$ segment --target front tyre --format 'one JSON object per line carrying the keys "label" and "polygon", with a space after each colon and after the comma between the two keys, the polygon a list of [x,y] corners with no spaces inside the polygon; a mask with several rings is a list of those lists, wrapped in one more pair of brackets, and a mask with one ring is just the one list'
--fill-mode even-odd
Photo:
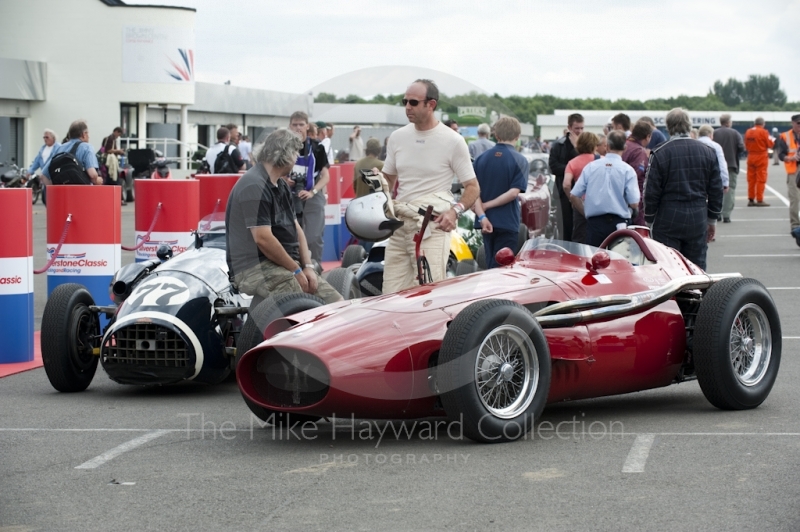
{"label": "front tyre", "polygon": [[342,259],[341,268],[347,268],[356,264],[361,264],[366,259],[367,255],[364,247],[360,245],[355,244],[347,246],[343,254]]}
{"label": "front tyre", "polygon": [[94,303],[92,296],[82,285],[71,283],[57,286],[49,296],[42,318],[41,344],[43,364],[48,378],[52,386],[60,392],[75,392],[84,391],[90,384],[96,371],[99,357],[94,354],[94,348],[99,347],[100,327],[97,313],[89,310]]}
{"label": "front tyre", "polygon": [[472,440],[489,443],[513,441],[529,432],[545,407],[551,379],[551,363],[549,350],[542,328],[528,310],[513,301],[489,299],[472,303],[459,313],[446,332],[439,355],[438,369],[442,403],[450,419],[461,421],[464,434]]}
{"label": "front tyre", "polygon": [[699,384],[709,402],[720,409],[739,410],[755,408],[767,398],[776,379],[779,367],[782,347],[780,321],[774,301],[765,287],[756,280],[747,278],[728,278],[717,282],[708,289],[699,307],[695,327],[693,345],[694,362]]}
{"label": "front tyre", "polygon": [[325,280],[346,300],[361,298],[361,291],[360,286],[353,272],[347,268],[340,267],[334,269],[327,273]]}

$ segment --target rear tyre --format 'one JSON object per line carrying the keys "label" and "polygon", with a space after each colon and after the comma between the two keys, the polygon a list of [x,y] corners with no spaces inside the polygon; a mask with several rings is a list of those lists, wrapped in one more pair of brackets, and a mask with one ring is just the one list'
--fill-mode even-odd
{"label": "rear tyre", "polygon": [[453,254],[452,251],[448,257],[447,261],[446,270],[446,278],[453,277],[457,275],[456,270],[457,270],[457,266],[459,262]]}
{"label": "rear tyre", "polygon": [[693,340],[694,363],[699,384],[705,396],[711,404],[721,409],[732,410],[752,409],[758,406],[767,398],[776,379],[780,363],[782,344],[780,321],[775,304],[766,288],[756,280],[748,278],[729,278],[717,282],[708,289],[698,309]]}
{"label": "rear tyre", "polygon": [[480,270],[486,270],[487,268],[485,250],[485,246],[483,243],[478,249],[475,259]]}
{"label": "rear tyre", "polygon": [[455,275],[458,276],[466,275],[478,271],[478,264],[475,260],[471,259],[465,259],[457,263],[455,271]]}
{"label": "rear tyre", "polygon": [[[237,369],[241,356],[265,340],[264,331],[269,324],[276,319],[325,305],[324,301],[319,297],[304,293],[291,293],[275,297],[267,298],[250,310],[240,333],[237,345],[237,352],[235,361]],[[321,418],[317,416],[311,416],[299,414],[288,414],[260,406],[250,400],[242,394],[244,401],[253,414],[264,422],[270,422],[277,426],[285,427],[309,421],[315,422]]]}
{"label": "rear tyre", "polygon": [[488,443],[514,441],[530,431],[544,409],[550,385],[551,369],[550,353],[543,331],[536,320],[527,309],[512,301],[489,299],[470,304],[456,316],[444,336],[439,355],[437,373],[442,402],[449,417],[462,422],[463,433],[472,440]]}
{"label": "rear tyre", "polygon": [[42,191],[42,187],[41,184],[36,183],[31,185],[32,193],[32,203],[34,206],[37,202],[40,196]]}
{"label": "rear tyre", "polygon": [[128,173],[125,177],[124,184],[125,192],[125,202],[134,202],[135,199],[134,194],[134,186],[132,174]]}
{"label": "rear tyre", "polygon": [[361,292],[359,284],[353,272],[349,269],[342,267],[331,270],[327,275],[326,281],[340,293],[345,300],[353,299],[357,299],[361,297]]}
{"label": "rear tyre", "polygon": [[360,287],[362,295],[366,297],[373,296],[382,295],[383,272],[374,272],[365,276],[364,276],[360,282]]}
{"label": "rear tyre", "polygon": [[366,258],[367,254],[364,248],[360,245],[348,245],[343,254],[341,268],[347,268],[353,265],[362,263]]}
{"label": "rear tyre", "polygon": [[528,239],[528,229],[526,225],[520,224],[518,236],[518,240],[516,248],[514,250],[515,255],[518,254]]}
{"label": "rear tyre", "polygon": [[50,295],[44,310],[42,321],[41,342],[43,364],[48,378],[52,386],[60,392],[75,392],[84,391],[90,384],[96,371],[99,359],[93,352],[95,347],[99,347],[100,327],[97,313],[91,311],[89,307],[95,304],[92,297],[83,285],[71,283],[58,286]]}

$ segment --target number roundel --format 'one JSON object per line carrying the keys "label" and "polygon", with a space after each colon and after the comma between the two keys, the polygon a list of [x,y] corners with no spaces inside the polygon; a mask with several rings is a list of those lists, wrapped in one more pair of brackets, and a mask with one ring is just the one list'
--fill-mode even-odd
{"label": "number roundel", "polygon": [[182,304],[189,300],[190,294],[188,286],[181,280],[177,278],[168,276],[160,276],[147,281],[136,288],[134,295],[131,299],[128,304],[133,307],[140,306],[172,306]]}

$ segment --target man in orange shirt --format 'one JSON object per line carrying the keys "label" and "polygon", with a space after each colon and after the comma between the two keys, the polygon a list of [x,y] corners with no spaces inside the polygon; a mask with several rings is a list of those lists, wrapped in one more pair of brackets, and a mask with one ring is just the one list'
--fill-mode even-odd
{"label": "man in orange shirt", "polygon": [[761,206],[766,207],[770,205],[763,201],[764,192],[767,180],[767,175],[769,160],[768,149],[773,147],[774,141],[764,127],[765,122],[762,117],[757,117],[754,122],[754,127],[747,130],[744,137],[745,147],[748,153],[747,162],[748,197],[748,206]]}

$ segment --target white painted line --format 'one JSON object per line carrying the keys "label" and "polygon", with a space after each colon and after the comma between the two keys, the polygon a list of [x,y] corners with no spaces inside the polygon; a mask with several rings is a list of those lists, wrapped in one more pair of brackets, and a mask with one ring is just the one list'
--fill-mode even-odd
{"label": "white painted line", "polygon": [[768,290],[800,290],[800,287],[767,287]]}
{"label": "white painted line", "polygon": [[766,237],[786,237],[786,234],[780,233],[782,234],[766,234],[734,235],[721,235],[717,234],[715,238],[753,238],[758,239]]}
{"label": "white painted line", "polygon": [[759,222],[764,222],[785,221],[789,221],[789,218],[778,218],[756,219],[743,219],[733,218],[731,223],[739,223],[744,222],[748,223]]}
{"label": "white painted line", "polygon": [[736,255],[724,255],[724,257],[729,258],[759,258],[782,257],[800,257],[800,254],[740,254]]}
{"label": "white painted line", "polygon": [[75,467],[75,469],[94,469],[120,455],[146,443],[171,432],[171,430],[156,430],[143,435],[120,445],[86,462]]}
{"label": "white painted line", "polygon": [[800,339],[800,336],[783,336],[782,339],[785,339],[796,340]]}
{"label": "white painted line", "polygon": [[640,473],[644,472],[644,468],[651,448],[654,442],[655,434],[641,434],[637,436],[622,468],[622,473]]}
{"label": "white painted line", "polygon": [[766,189],[774,194],[780,201],[784,203],[784,205],[788,207],[789,205],[789,200],[772,187],[770,185],[766,185]]}
{"label": "white painted line", "polygon": [[[148,428],[149,429],[129,428],[34,428],[25,427],[21,428],[0,428],[0,431],[6,431],[11,432],[15,431],[26,432],[95,432],[150,432],[156,429]],[[179,431],[183,432],[186,430],[176,429],[170,429],[173,431]],[[166,429],[158,429],[159,430],[168,430]]]}

